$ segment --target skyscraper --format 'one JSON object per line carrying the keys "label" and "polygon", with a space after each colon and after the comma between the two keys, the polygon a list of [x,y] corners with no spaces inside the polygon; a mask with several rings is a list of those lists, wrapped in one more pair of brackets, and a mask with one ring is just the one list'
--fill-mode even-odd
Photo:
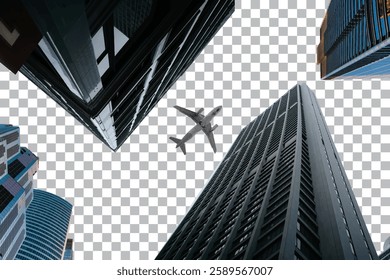
{"label": "skyscraper", "polygon": [[66,243],[66,239],[72,210],[72,205],[68,202],[58,196],[42,190],[33,189],[34,197],[30,205],[27,209],[26,220],[26,237],[20,249],[17,254],[15,259],[30,260],[58,260],[62,259]]}
{"label": "skyscraper", "polygon": [[383,260],[390,260],[390,237],[385,241],[383,251],[379,256],[380,259]]}
{"label": "skyscraper", "polygon": [[186,70],[234,11],[234,0],[221,1],[217,0],[169,0],[165,1],[149,0],[40,0],[34,1],[20,0],[0,11],[0,22],[9,21],[14,29],[4,28],[0,34],[8,43],[7,48],[11,50],[18,45],[18,40],[24,38],[21,22],[5,16],[19,10],[22,5],[43,37],[19,70],[113,150],[118,149],[144,118],[175,82]]}
{"label": "skyscraper", "polygon": [[25,238],[26,232],[26,209],[30,204],[33,197],[32,188],[32,178],[38,169],[38,158],[26,148],[20,148],[20,135],[19,128],[9,125],[0,125],[0,259],[13,259]]}
{"label": "skyscraper", "polygon": [[321,27],[321,35],[320,43],[318,47],[318,61],[321,65],[321,77],[324,79],[331,79],[338,78],[347,79],[359,77],[390,77],[390,71],[390,0],[331,0],[328,9]]}
{"label": "skyscraper", "polygon": [[156,259],[378,259],[377,255],[328,129],[313,92],[304,84],[295,87],[289,91],[263,113],[243,129],[196,201],[158,255]]}
{"label": "skyscraper", "polygon": [[73,239],[69,238],[66,241],[65,250],[63,256],[63,260],[73,260]]}

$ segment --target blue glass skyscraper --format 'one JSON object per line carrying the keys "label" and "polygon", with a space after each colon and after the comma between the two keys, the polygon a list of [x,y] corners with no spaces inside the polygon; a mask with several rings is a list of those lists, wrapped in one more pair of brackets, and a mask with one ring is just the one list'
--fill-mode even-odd
{"label": "blue glass skyscraper", "polygon": [[27,210],[26,219],[26,224],[27,230],[26,237],[15,259],[34,260],[57,260],[62,259],[72,210],[72,205],[68,202],[58,196],[42,190],[34,189],[34,198]]}
{"label": "blue glass skyscraper", "polygon": [[25,217],[26,209],[29,205],[33,197],[32,188],[32,177],[38,169],[38,158],[32,153],[28,149],[20,147],[19,128],[9,125],[0,125],[0,259],[13,259],[25,238],[26,232],[26,226]]}
{"label": "blue glass skyscraper", "polygon": [[329,6],[321,27],[321,37],[317,52],[318,57],[317,61],[321,66],[321,78],[326,79],[343,78],[341,79],[361,78],[384,77],[390,77],[390,0],[332,0]]}
{"label": "blue glass skyscraper", "polygon": [[72,238],[68,238],[66,242],[65,248],[63,256],[63,260],[73,260],[73,240]]}

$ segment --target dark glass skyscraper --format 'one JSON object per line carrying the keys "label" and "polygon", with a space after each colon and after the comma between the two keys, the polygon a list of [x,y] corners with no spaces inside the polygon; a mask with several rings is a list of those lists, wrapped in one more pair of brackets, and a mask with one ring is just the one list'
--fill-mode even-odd
{"label": "dark glass skyscraper", "polygon": [[26,237],[20,249],[17,254],[15,259],[30,260],[58,260],[62,259],[72,210],[72,205],[68,202],[58,196],[42,190],[33,189],[34,197],[26,212]]}
{"label": "dark glass skyscraper", "polygon": [[[20,45],[18,41],[26,38],[25,33],[36,34],[22,26],[23,21],[18,21],[6,15],[19,13],[21,4],[35,25],[30,24],[30,29],[39,30],[43,37],[19,70],[36,84],[66,110],[82,123],[102,141],[114,150],[118,149],[144,118],[174,83],[186,70],[234,11],[234,0],[221,1],[217,0],[169,0],[163,1],[149,0],[38,0],[33,2],[26,0],[19,1],[9,5],[0,12],[0,22],[13,28],[0,29],[0,34],[6,41],[0,41],[0,52],[2,45],[7,44],[4,48],[12,50]],[[8,59],[7,65],[15,67],[21,62]],[[26,56],[27,51],[20,51],[21,55],[14,55],[15,59]],[[35,43],[40,36],[31,36]],[[6,57],[8,55],[0,55],[0,59]]]}
{"label": "dark glass skyscraper", "polygon": [[33,197],[32,184],[33,176],[38,169],[38,159],[29,149],[20,147],[20,135],[19,128],[14,126],[1,124],[0,127],[0,259],[13,259],[15,256],[26,236],[26,209],[30,204]]}
{"label": "dark glass skyscraper", "polygon": [[380,259],[383,260],[390,260],[390,237],[389,237],[384,244],[384,250],[379,256]]}
{"label": "dark glass skyscraper", "polygon": [[176,230],[158,255],[156,259],[378,259],[377,255],[328,129],[313,92],[304,84],[295,86],[263,113],[243,129],[196,201]]}
{"label": "dark glass skyscraper", "polygon": [[320,43],[318,47],[318,61],[321,65],[321,78],[328,79],[338,78],[347,79],[359,77],[390,77],[390,0],[331,0],[321,28],[321,36]]}

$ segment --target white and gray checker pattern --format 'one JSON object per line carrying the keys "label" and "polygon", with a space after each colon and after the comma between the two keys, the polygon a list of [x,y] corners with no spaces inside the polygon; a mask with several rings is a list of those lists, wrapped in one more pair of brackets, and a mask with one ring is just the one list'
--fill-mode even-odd
{"label": "white and gray checker pattern", "polygon": [[[316,45],[319,41],[319,30],[325,11],[326,1],[299,0],[236,0],[236,11],[196,61],[152,111],[117,153],[113,153],[71,116],[20,74],[14,75],[0,65],[0,122],[21,126],[21,142],[40,157],[40,167],[35,180],[35,187],[43,188],[65,198],[75,206],[69,233],[74,236],[75,259],[101,259],[124,260],[153,259],[182,219],[242,128],[299,81],[305,81],[316,94],[339,152],[377,250],[381,252],[383,243],[390,233],[390,81],[371,80],[365,81],[320,81],[319,68],[316,64]],[[168,138],[172,136],[182,137],[193,125],[192,121],[173,108],[175,104],[195,110],[204,107],[206,113],[216,106],[223,105],[223,112],[213,120],[221,126],[214,132],[218,152],[214,154],[204,135],[198,134],[187,145],[187,156],[183,155]]]}

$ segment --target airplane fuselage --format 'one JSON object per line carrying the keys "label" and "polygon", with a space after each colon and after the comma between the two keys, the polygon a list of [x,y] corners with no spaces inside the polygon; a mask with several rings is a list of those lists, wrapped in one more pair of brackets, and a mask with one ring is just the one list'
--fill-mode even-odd
{"label": "airplane fuselage", "polygon": [[223,106],[219,106],[215,108],[204,117],[199,123],[203,129],[204,128],[205,128],[207,124],[209,124],[216,115],[221,111],[222,107]]}

